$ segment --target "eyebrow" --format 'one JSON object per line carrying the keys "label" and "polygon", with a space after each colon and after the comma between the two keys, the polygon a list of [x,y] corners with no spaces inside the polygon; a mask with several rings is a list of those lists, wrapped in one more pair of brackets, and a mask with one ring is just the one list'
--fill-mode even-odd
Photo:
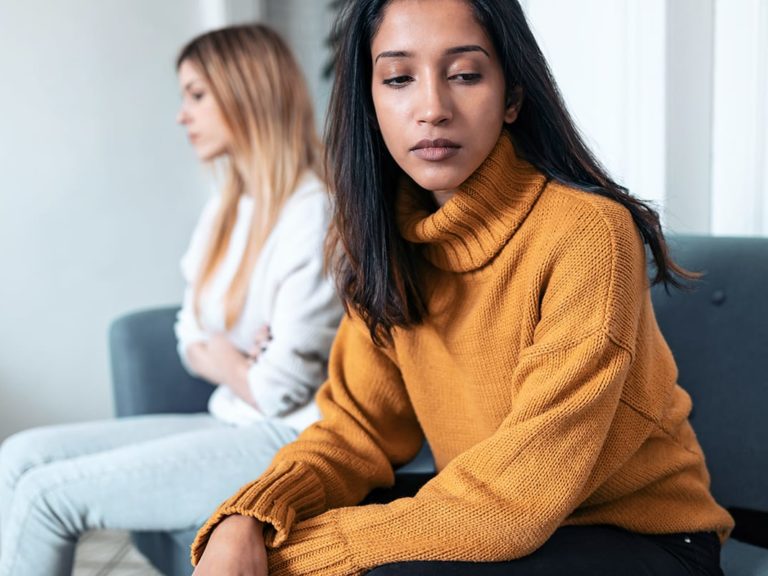
{"label": "eyebrow", "polygon": [[[445,55],[452,55],[471,52],[480,52],[484,54],[490,59],[490,54],[485,49],[478,45],[464,45],[450,48],[445,51]],[[409,58],[414,56],[413,52],[403,51],[384,51],[377,55],[374,61],[374,65],[381,58]]]}

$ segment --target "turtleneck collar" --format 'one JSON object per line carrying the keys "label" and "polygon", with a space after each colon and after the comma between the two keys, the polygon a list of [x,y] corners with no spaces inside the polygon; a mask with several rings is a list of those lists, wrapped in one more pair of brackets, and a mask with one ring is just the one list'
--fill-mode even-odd
{"label": "turtleneck collar", "polygon": [[530,164],[517,156],[510,137],[505,129],[485,162],[460,187],[453,197],[434,213],[424,205],[428,192],[420,188],[408,177],[398,193],[398,222],[401,234],[408,241],[423,245],[423,253],[427,260],[440,269],[458,272],[477,270],[494,258],[514,234],[530,211],[545,185],[547,178]]}

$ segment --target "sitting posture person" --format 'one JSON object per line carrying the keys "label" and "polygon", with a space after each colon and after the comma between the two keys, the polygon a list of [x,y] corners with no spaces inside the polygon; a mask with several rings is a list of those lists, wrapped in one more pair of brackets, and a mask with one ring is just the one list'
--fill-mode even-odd
{"label": "sitting posture person", "polygon": [[[338,279],[347,310],[330,355],[329,378],[317,394],[323,418],[279,452],[268,470],[225,502],[199,533],[192,551],[197,575],[457,575],[680,576],[720,574],[720,541],[728,536],[733,519],[711,496],[704,457],[688,419],[692,401],[676,383],[676,365],[656,323],[650,298],[644,242],[656,261],[655,281],[674,285],[692,276],[669,260],[657,214],[613,181],[588,151],[566,110],[540,50],[516,0],[352,0],[342,13],[328,143],[339,251]],[[425,436],[432,448],[438,472],[414,496],[357,506],[373,488],[393,485],[393,468],[416,455]]]}
{"label": "sitting posture person", "polygon": [[310,98],[300,70],[284,42],[268,27],[253,25],[214,30],[191,41],[179,54],[178,73],[183,99],[179,116],[201,161],[221,161],[227,177],[223,190],[206,205],[181,264],[187,288],[176,326],[179,352],[189,370],[216,385],[209,404],[209,414],[148,416],[35,429],[14,435],[3,444],[0,458],[2,537],[0,575],[51,576],[70,574],[77,537],[89,529],[178,530],[198,528],[224,497],[265,469],[277,451],[319,416],[313,394],[325,378],[329,349],[342,314],[342,306],[323,264],[323,245],[330,219],[330,203],[319,167],[319,147]]}

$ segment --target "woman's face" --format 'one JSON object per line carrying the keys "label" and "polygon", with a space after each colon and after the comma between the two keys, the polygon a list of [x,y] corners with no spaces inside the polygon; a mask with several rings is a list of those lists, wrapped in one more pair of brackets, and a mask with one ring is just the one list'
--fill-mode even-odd
{"label": "woman's face", "polygon": [[182,94],[182,103],[176,121],[187,128],[188,137],[198,156],[203,161],[209,161],[229,151],[231,140],[231,134],[225,122],[219,106],[212,93],[208,84],[198,72],[194,65],[185,60],[181,63],[178,73],[179,82]]}
{"label": "woman's face", "polygon": [[517,107],[505,107],[505,83],[500,62],[491,41],[474,17],[471,6],[464,0],[393,0],[385,9],[380,27],[371,41],[373,67],[371,91],[378,125],[387,148],[398,165],[420,186],[435,193],[435,197],[451,193],[479,167],[495,146],[505,122],[512,123],[517,117]]}

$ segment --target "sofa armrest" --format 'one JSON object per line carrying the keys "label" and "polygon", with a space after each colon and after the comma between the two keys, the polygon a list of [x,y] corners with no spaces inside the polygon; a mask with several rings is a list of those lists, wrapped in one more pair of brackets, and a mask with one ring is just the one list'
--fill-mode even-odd
{"label": "sofa armrest", "polygon": [[177,353],[175,335],[173,329],[178,307],[168,307],[135,312],[121,316],[112,322],[109,333],[112,380],[116,413],[118,417],[157,413],[187,413],[202,412],[206,410],[208,398],[215,387],[203,380],[190,376],[183,367]]}

